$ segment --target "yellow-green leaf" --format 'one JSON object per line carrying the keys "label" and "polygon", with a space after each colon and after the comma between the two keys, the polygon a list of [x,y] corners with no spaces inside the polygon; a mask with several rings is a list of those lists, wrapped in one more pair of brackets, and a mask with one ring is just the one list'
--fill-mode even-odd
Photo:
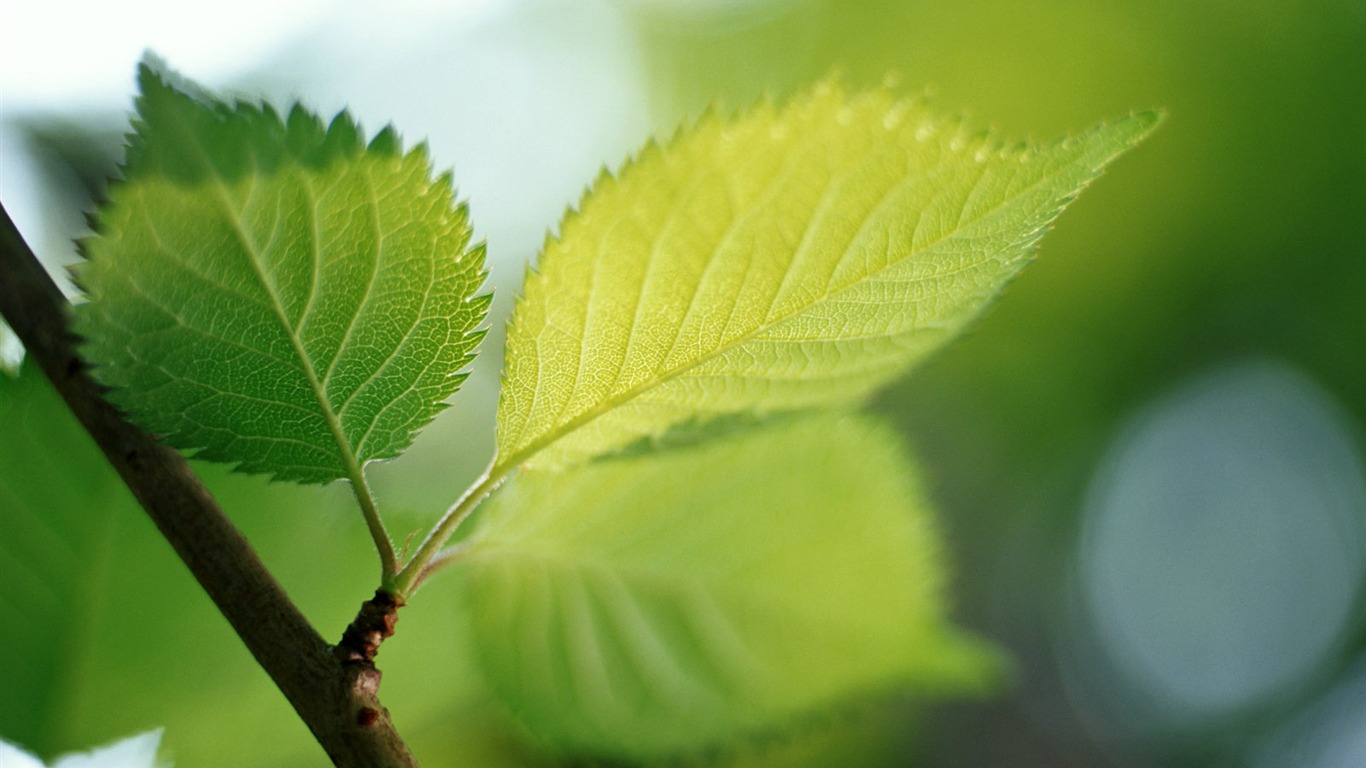
{"label": "yellow-green leaf", "polygon": [[546,248],[517,305],[508,335],[506,380],[498,412],[499,468],[526,463],[566,464],[608,452],[679,424],[739,412],[783,411],[859,399],[904,371],[965,326],[1025,263],[1034,245],[1058,213],[1106,164],[1147,135],[1159,119],[1155,113],[1137,114],[1043,146],[1004,143],[989,134],[974,134],[882,89],[851,96],[827,82],[780,110],[764,104],[732,120],[712,115],[664,146],[649,145],[615,177],[604,175]]}
{"label": "yellow-green leaf", "polygon": [[994,656],[944,624],[938,538],[912,467],[891,432],[858,416],[825,413],[643,456],[597,461],[565,472],[536,468],[520,475],[492,503],[463,553],[474,637],[492,686],[532,730],[561,748],[583,752],[644,757],[698,751],[759,730],[779,729],[801,715],[860,695],[907,689],[940,692],[979,688],[992,676]]}

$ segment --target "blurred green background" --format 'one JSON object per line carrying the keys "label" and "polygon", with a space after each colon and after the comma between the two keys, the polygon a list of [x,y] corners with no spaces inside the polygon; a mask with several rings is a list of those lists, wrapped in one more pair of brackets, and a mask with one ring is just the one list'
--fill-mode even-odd
{"label": "blurred green background", "polygon": [[[876,402],[920,454],[953,552],[956,618],[1010,650],[1018,668],[1013,688],[993,700],[914,709],[908,704],[837,716],[786,746],[747,745],[725,759],[739,765],[1094,766],[1358,766],[1366,764],[1366,498],[1362,453],[1366,390],[1366,3],[1361,0],[1039,0],[1024,4],[997,0],[622,0],[583,2],[488,0],[467,3],[247,2],[212,10],[143,1],[107,7],[0,0],[0,198],[34,247],[55,266],[71,261],[89,199],[114,169],[130,106],[133,68],[145,47],[211,89],[279,102],[300,98],[325,114],[348,104],[372,131],[391,120],[412,140],[427,138],[438,166],[451,167],[489,249],[497,291],[494,331],[470,383],[403,460],[375,468],[378,490],[398,532],[422,529],[488,458],[503,314],[527,260],[594,173],[716,102],[735,107],[793,91],[833,70],[855,87],[896,77],[900,89],[1011,137],[1051,138],[1135,108],[1164,107],[1168,122],[1067,211],[1031,265],[969,334]],[[32,376],[0,384],[0,586],[0,654],[12,668],[0,697],[0,735],[48,756],[161,725],[177,765],[322,765],[322,753],[132,503]],[[459,584],[439,579],[408,612],[382,655],[386,704],[427,765],[515,766],[545,764],[488,701],[462,646],[460,617],[445,609]],[[222,500],[318,627],[338,633],[373,586],[374,554],[343,490],[281,487],[201,467]]]}

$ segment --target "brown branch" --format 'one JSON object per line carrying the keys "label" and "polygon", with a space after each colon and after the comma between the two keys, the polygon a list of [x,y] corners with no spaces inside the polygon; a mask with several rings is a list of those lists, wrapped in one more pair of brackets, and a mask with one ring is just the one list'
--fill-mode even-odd
{"label": "brown branch", "polygon": [[379,674],[368,658],[362,663],[344,662],[345,653],[335,653],[302,615],[180,455],[131,424],[103,398],[100,386],[88,375],[69,327],[67,302],[0,205],[3,222],[0,237],[0,312],[163,534],[338,767],[385,768],[417,765],[377,697]]}

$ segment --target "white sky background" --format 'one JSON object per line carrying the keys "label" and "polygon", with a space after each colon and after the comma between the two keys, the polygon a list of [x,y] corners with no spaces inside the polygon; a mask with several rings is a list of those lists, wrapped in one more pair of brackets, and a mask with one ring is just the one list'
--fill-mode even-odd
{"label": "white sky background", "polygon": [[49,0],[4,0],[0,7],[0,92],[6,112],[37,110],[63,111],[72,107],[124,109],[132,65],[148,47],[200,77],[216,79],[233,76],[298,35],[336,3],[319,0],[238,0],[228,13],[207,14],[201,4],[152,0],[114,3]]}

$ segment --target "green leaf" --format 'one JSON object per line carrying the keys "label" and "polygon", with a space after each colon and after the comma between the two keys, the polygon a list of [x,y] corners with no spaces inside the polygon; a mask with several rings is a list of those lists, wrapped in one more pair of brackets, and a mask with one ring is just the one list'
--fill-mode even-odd
{"label": "green leaf", "polygon": [[91,301],[78,312],[78,326],[100,379],[115,388],[110,397],[141,425],[205,459],[234,463],[240,469],[308,483],[353,477],[366,461],[397,456],[457,389],[480,337],[489,297],[475,295],[484,277],[482,247],[471,248],[467,209],[455,205],[448,175],[434,179],[423,147],[403,153],[391,128],[366,145],[351,118],[342,112],[327,126],[297,105],[284,120],[269,107],[190,96],[144,64],[139,73],[141,95],[122,182],[114,185],[93,224],[98,234],[82,243],[89,260],[76,274]]}
{"label": "green leaf", "polygon": [[135,513],[136,504],[107,462],[31,360],[22,365],[17,377],[0,376],[0,423],[5,431],[0,443],[0,613],[5,619],[0,638],[0,658],[6,658],[5,695],[0,697],[0,734],[46,755],[69,746],[72,713],[89,653],[91,624],[100,606],[100,593],[111,552],[112,526],[117,515]]}
{"label": "green leaf", "polygon": [[979,689],[993,676],[995,656],[944,624],[938,539],[909,461],[889,431],[860,417],[825,413],[647,456],[598,461],[565,472],[543,469],[524,472],[491,503],[463,553],[473,632],[491,685],[531,729],[564,749],[645,757],[700,750],[758,729],[780,727],[799,715],[865,694],[908,686],[928,690]]}
{"label": "green leaf", "polygon": [[652,436],[680,422],[744,411],[771,412],[857,400],[896,376],[962,329],[1026,262],[1031,249],[1058,213],[1105,165],[1145,136],[1159,120],[1155,113],[1138,114],[1044,146],[1006,145],[991,135],[973,134],[883,90],[849,96],[828,82],[781,110],[764,104],[732,121],[711,115],[664,147],[649,145],[615,178],[605,175],[549,242],[515,309],[508,336],[506,379],[498,414],[500,466],[573,463]]}

